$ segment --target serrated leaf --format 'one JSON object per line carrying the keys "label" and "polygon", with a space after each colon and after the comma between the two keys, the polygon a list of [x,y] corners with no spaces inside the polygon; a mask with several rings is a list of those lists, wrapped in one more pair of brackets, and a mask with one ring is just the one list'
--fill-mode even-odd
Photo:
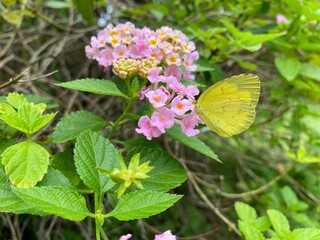
{"label": "serrated leaf", "polygon": [[50,167],[49,167],[47,172],[42,180],[38,185],[39,186],[60,186],[64,187],[73,188],[73,186],[68,179],[62,172],[54,168]]}
{"label": "serrated leaf", "polygon": [[287,33],[283,32],[281,33],[277,33],[259,34],[251,35],[244,43],[244,44],[249,45],[254,45],[263,43],[274,39],[284,35]]}
{"label": "serrated leaf", "polygon": [[114,210],[107,214],[110,217],[114,217],[121,221],[125,221],[146,218],[155,215],[164,211],[171,206],[183,196],[165,193],[158,192],[149,190],[140,190],[138,191],[134,191],[127,194],[120,198]]}
{"label": "serrated leaf", "polygon": [[1,186],[6,185],[8,185],[8,178],[6,174],[5,175],[5,171],[4,168],[2,164],[0,164],[0,184]]}
{"label": "serrated leaf", "polygon": [[9,186],[0,185],[0,212],[12,212],[20,214],[25,213],[35,214],[39,215],[43,215],[44,214],[40,211],[36,210],[33,205],[28,204],[14,194]]}
{"label": "serrated leaf", "polygon": [[186,174],[184,169],[180,163],[175,159],[168,154],[164,152],[159,149],[154,148],[150,148],[143,147],[145,148],[139,148],[133,149],[126,158],[130,160],[133,155],[140,152],[140,164],[150,161],[149,165],[155,168],[147,174],[151,177],[142,180],[142,182],[144,189],[148,190],[163,191],[167,191],[174,188],[178,186],[186,180]]}
{"label": "serrated leaf", "polygon": [[20,187],[33,187],[36,183],[42,179],[47,170],[49,162],[49,153],[43,147],[38,144],[31,141],[32,140],[28,140],[14,145],[6,149],[2,154],[2,163],[5,167],[5,171],[13,185]]}
{"label": "serrated leaf", "polygon": [[292,233],[296,240],[319,240],[320,238],[320,230],[315,228],[305,228],[301,229],[295,229]]}
{"label": "serrated leaf", "polygon": [[62,117],[54,129],[53,136],[53,142],[58,143],[65,142],[77,138],[82,131],[86,129],[90,129],[93,131],[98,131],[104,128],[108,124],[105,120],[98,116],[92,113],[85,111],[78,111]]}
{"label": "serrated leaf", "polygon": [[97,169],[98,167],[110,171],[115,168],[119,167],[119,154],[115,147],[106,139],[101,135],[90,130],[86,130],[81,133],[77,139],[75,148],[74,153],[75,165],[78,173],[86,186],[87,186],[96,192],[101,193],[105,192],[114,186],[115,184],[109,177]]}
{"label": "serrated leaf", "polygon": [[50,163],[50,166],[60,171],[63,175],[67,177],[70,182],[73,186],[77,186],[80,182],[81,181],[79,176],[76,170],[76,167],[75,167],[73,155],[69,152],[65,151],[66,152],[61,152],[57,154],[54,156],[53,157]]}
{"label": "serrated leaf", "polygon": [[4,103],[0,103],[0,119],[1,119],[7,124],[11,127],[23,132],[27,133],[29,131],[29,127],[26,121],[18,116],[18,114],[15,109],[8,104]]}
{"label": "serrated leaf", "polygon": [[45,108],[45,104],[39,104],[35,105],[32,103],[28,103],[26,102],[22,104],[21,102],[16,101],[14,103],[12,99],[11,101],[14,105],[19,106],[17,111],[12,107],[8,104],[2,103],[0,105],[0,109],[1,113],[0,118],[4,121],[10,126],[29,135],[33,134],[39,130],[47,124],[54,117],[56,113],[42,115],[42,113]]}
{"label": "serrated leaf", "polygon": [[295,79],[299,72],[301,67],[301,63],[300,63],[299,59],[295,58],[291,58],[285,57],[284,58],[276,57],[275,60],[275,64],[277,68],[280,73],[287,81],[291,81]]}
{"label": "serrated leaf", "polygon": [[13,93],[9,93],[6,99],[9,104],[15,108],[18,109],[19,107],[27,102],[25,96],[23,94]]}
{"label": "serrated leaf", "polygon": [[235,208],[237,215],[242,221],[247,222],[253,224],[257,217],[257,214],[254,208],[250,206],[249,205],[242,202],[236,202],[235,204]]}
{"label": "serrated leaf", "polygon": [[271,223],[273,228],[277,234],[280,238],[285,236],[289,234],[290,232],[290,228],[289,223],[286,217],[280,212],[276,210],[270,209],[268,211],[267,209],[267,214]]}
{"label": "serrated leaf", "polygon": [[248,240],[263,240],[265,239],[262,233],[257,229],[248,223],[244,222],[240,220],[238,224],[239,225],[239,229],[243,234],[245,238],[243,239]]}
{"label": "serrated leaf", "polygon": [[47,213],[54,214],[63,218],[68,219],[74,221],[80,221],[90,215],[90,213],[86,207],[85,198],[79,194],[74,190],[64,187],[54,187],[44,187],[22,188],[14,188],[12,189],[15,194],[26,202]]}
{"label": "serrated leaf", "polygon": [[126,98],[130,98],[129,97],[122,93],[118,88],[115,83],[109,80],[105,80],[97,79],[85,78],[87,79],[81,79],[63,83],[57,84],[56,85],[67,88],[87,92],[98,94],[114,96],[118,96]]}
{"label": "serrated leaf", "polygon": [[254,221],[254,225],[260,232],[268,230],[271,226],[271,224],[268,217],[264,216],[260,217],[259,217]]}
{"label": "serrated leaf", "polygon": [[166,131],[168,135],[174,139],[199,152],[219,162],[221,162],[218,158],[218,157],[206,144],[196,137],[195,136],[189,137],[182,133],[181,128],[175,125],[170,129],[169,129]]}

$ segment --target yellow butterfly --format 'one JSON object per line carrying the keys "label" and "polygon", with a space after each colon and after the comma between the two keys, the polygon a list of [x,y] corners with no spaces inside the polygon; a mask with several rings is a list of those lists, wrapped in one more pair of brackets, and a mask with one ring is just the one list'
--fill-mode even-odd
{"label": "yellow butterfly", "polygon": [[242,132],[248,128],[252,123],[255,117],[255,109],[259,99],[260,89],[260,81],[257,75],[250,74],[243,74],[231,77],[217,83],[208,88],[205,92],[201,94],[195,106],[195,110],[197,114],[208,127],[222,137],[228,137]]}

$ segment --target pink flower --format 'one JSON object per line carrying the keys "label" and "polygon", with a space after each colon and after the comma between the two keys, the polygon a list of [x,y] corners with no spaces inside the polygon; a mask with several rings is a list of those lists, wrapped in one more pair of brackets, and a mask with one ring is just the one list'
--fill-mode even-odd
{"label": "pink flower", "polygon": [[287,18],[283,15],[282,14],[278,14],[276,17],[276,20],[277,24],[286,23],[288,23],[289,22]]}
{"label": "pink flower", "polygon": [[107,42],[111,44],[113,46],[111,47],[116,47],[120,45],[121,43],[121,39],[117,36],[110,36],[108,37],[107,38]]}
{"label": "pink flower", "polygon": [[90,59],[97,59],[99,55],[99,48],[92,47],[88,45],[85,48],[86,56]]}
{"label": "pink flower", "polygon": [[159,235],[156,235],[154,239],[155,240],[176,240],[176,236],[172,234],[170,230],[167,231]]}
{"label": "pink flower", "polygon": [[138,53],[143,54],[144,54],[144,53],[148,48],[148,44],[146,40],[144,38],[141,37],[137,38],[136,43],[137,48],[138,52]]}
{"label": "pink flower", "polygon": [[196,86],[192,85],[190,85],[186,87],[184,93],[187,97],[193,100],[195,99],[193,98],[199,94],[199,90]]}
{"label": "pink flower", "polygon": [[182,45],[183,51],[187,53],[191,52],[195,50],[195,44],[193,42],[189,41],[190,42],[184,43]]}
{"label": "pink flower", "polygon": [[172,65],[173,64],[179,66],[181,65],[181,60],[179,56],[179,54],[172,52],[170,53],[166,56],[166,61],[168,65]]}
{"label": "pink flower", "polygon": [[162,131],[152,122],[148,116],[143,116],[139,119],[138,124],[139,128],[137,128],[135,129],[137,133],[139,133],[145,135],[148,140],[150,140],[154,137],[159,137],[162,133]]}
{"label": "pink flower", "polygon": [[155,36],[151,36],[148,40],[149,46],[151,48],[158,47],[156,46],[160,43],[158,42],[161,42],[159,38]]}
{"label": "pink flower", "polygon": [[145,97],[146,93],[152,89],[152,87],[150,86],[144,86],[138,93],[137,95],[141,98],[138,99],[143,100]]}
{"label": "pink flower", "polygon": [[152,68],[148,70],[148,74],[147,78],[151,83],[155,83],[159,82],[159,76],[161,69],[159,68]]}
{"label": "pink flower", "polygon": [[155,60],[159,63],[160,63],[163,57],[163,55],[160,49],[156,47],[154,47],[149,49],[145,52],[145,56],[148,58],[151,58]]}
{"label": "pink flower", "polygon": [[179,82],[172,82],[168,84],[169,88],[170,88],[176,93],[180,94],[184,94],[185,90],[186,87],[181,83]]}
{"label": "pink flower", "polygon": [[201,121],[197,115],[196,116],[195,112],[191,112],[190,114],[186,115],[183,119],[180,124],[181,124],[182,132],[186,134],[188,136],[193,136],[198,134],[201,132],[197,129],[194,128],[201,122]]}
{"label": "pink flower", "polygon": [[180,68],[179,68],[175,65],[170,65],[169,68],[168,66],[164,72],[164,75],[167,76],[171,76],[175,77],[179,82],[181,79],[181,72]]}
{"label": "pink flower", "polygon": [[170,93],[164,86],[160,86],[160,88],[159,89],[164,92],[167,96],[169,98],[170,97]]}
{"label": "pink flower", "polygon": [[127,240],[131,239],[132,235],[133,234],[129,234],[121,236],[119,240]]}
{"label": "pink flower", "polygon": [[146,95],[146,96],[151,104],[156,108],[158,108],[164,106],[167,100],[168,100],[168,96],[160,89],[156,89],[155,91],[149,91]]}
{"label": "pink flower", "polygon": [[137,59],[142,58],[143,54],[139,52],[138,47],[135,45],[133,45],[129,47],[130,57],[134,59]]}
{"label": "pink flower", "polygon": [[179,95],[173,99],[171,103],[171,110],[175,113],[180,116],[184,115],[187,111],[193,109],[193,105],[191,101],[187,99],[182,99],[184,98],[180,95]]}
{"label": "pink flower", "polygon": [[127,58],[129,56],[129,52],[127,48],[128,47],[122,46],[124,45],[120,45],[116,47],[113,51],[113,55],[114,59],[125,58]]}
{"label": "pink flower", "polygon": [[174,124],[174,118],[175,114],[169,109],[165,107],[161,107],[163,108],[159,108],[158,111],[153,113],[151,119],[151,120],[158,128],[164,132],[164,129],[171,128]]}
{"label": "pink flower", "polygon": [[168,42],[162,42],[158,47],[164,51],[166,55],[167,54],[169,53],[172,52],[173,48],[172,44]]}
{"label": "pink flower", "polygon": [[186,69],[186,70],[183,74],[183,76],[184,80],[189,81],[193,81],[195,78],[195,76],[190,73],[192,72],[188,69]]}
{"label": "pink flower", "polygon": [[97,60],[101,66],[107,67],[111,65],[113,60],[113,53],[112,55],[113,51],[111,49],[107,48],[103,50],[102,50],[97,58]]}

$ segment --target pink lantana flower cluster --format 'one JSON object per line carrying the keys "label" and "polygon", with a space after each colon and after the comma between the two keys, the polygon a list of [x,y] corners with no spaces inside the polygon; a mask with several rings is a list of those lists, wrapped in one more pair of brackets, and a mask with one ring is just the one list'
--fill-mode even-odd
{"label": "pink lantana flower cluster", "polygon": [[[172,234],[170,230],[167,231],[159,235],[155,235],[155,236],[154,240],[176,240],[176,236]],[[132,235],[133,234],[126,234],[128,235],[124,235],[118,240],[127,240],[131,239]]]}
{"label": "pink lantana flower cluster", "polygon": [[[110,24],[105,28],[98,32],[97,36],[93,36],[89,45],[85,47],[85,51],[88,58],[98,60],[99,65],[106,68],[112,65],[114,60],[123,59],[137,59],[141,60],[146,59],[151,59],[158,64],[165,67],[174,66],[173,70],[181,77],[182,73],[184,80],[194,80],[194,76],[191,74],[197,67],[192,63],[198,59],[198,53],[195,49],[195,44],[191,41],[179,30],[174,30],[169,27],[162,27],[155,31],[145,27],[141,29],[135,27],[135,25],[130,22],[114,26]],[[184,71],[180,70],[183,65]]]}
{"label": "pink lantana flower cluster", "polygon": [[192,85],[186,86],[181,83],[175,75],[177,73],[169,74],[172,71],[173,65],[165,70],[164,75],[160,75],[162,69],[158,68],[153,68],[148,71],[148,75],[147,77],[151,85],[142,89],[139,94],[141,100],[145,98],[148,99],[154,110],[150,118],[146,115],[141,117],[138,122],[139,129],[137,127],[136,132],[143,134],[149,140],[154,137],[158,137],[166,131],[164,130],[171,128],[175,123],[181,125],[182,131],[188,136],[192,136],[198,134],[199,130],[194,128],[202,121],[200,119],[194,110],[194,104],[195,96],[199,94],[199,91],[197,87]]}
{"label": "pink lantana flower cluster", "polygon": [[121,78],[126,79],[138,74],[144,79],[148,79],[150,85],[143,87],[139,93],[140,100],[147,99],[153,107],[154,111],[150,116],[145,115],[140,118],[136,132],[145,135],[148,140],[158,137],[175,124],[181,125],[182,131],[188,136],[192,136],[198,134],[200,130],[194,129],[201,121],[194,111],[194,102],[195,96],[199,94],[197,87],[192,85],[186,86],[181,83],[181,80],[191,81],[195,78],[192,72],[196,70],[196,65],[193,63],[200,57],[195,48],[195,44],[191,41],[181,31],[172,29],[168,27],[162,27],[154,31],[146,27],[141,29],[135,27],[130,21],[125,23],[114,26],[110,24],[104,29],[100,31],[97,35],[92,37],[90,45],[85,47],[87,58],[95,59],[103,68],[113,67],[113,72]]}

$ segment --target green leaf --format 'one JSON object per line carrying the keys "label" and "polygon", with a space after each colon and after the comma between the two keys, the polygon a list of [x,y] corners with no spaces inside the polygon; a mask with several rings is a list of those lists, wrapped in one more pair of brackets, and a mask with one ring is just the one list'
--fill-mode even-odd
{"label": "green leaf", "polygon": [[13,25],[19,25],[22,19],[21,15],[18,10],[15,10],[11,11],[2,11],[1,14],[4,19],[9,23]]}
{"label": "green leaf", "polygon": [[90,215],[90,213],[86,207],[85,198],[79,194],[74,190],[64,187],[34,187],[32,188],[14,188],[12,189],[15,194],[26,202],[47,213],[54,214],[63,218],[74,221],[80,221]]}
{"label": "green leaf", "polygon": [[8,104],[4,103],[0,103],[0,119],[2,119],[5,123],[14,128],[25,133],[29,131],[29,127],[26,121],[20,117],[19,118],[18,114],[15,109]]}
{"label": "green leaf", "polygon": [[98,131],[104,128],[108,123],[102,118],[92,113],[85,111],[77,111],[79,112],[74,112],[61,118],[61,119],[55,127],[53,134],[53,142],[60,143],[77,138],[82,131],[86,129],[90,129],[93,131]]}
{"label": "green leaf", "polygon": [[220,22],[222,22],[222,23],[228,30],[233,36],[235,39],[239,39],[241,35],[241,31],[240,31],[231,23],[227,21],[224,20]]}
{"label": "green leaf", "polygon": [[302,13],[302,8],[303,10],[301,3],[300,4],[299,0],[283,0],[283,2],[287,4],[289,8],[290,9],[296,14],[298,15]]}
{"label": "green leaf", "polygon": [[14,194],[9,186],[0,185],[0,212],[13,212],[18,214],[27,213],[40,215],[44,214],[40,211],[36,210],[31,204],[28,204],[21,199],[15,194]]}
{"label": "green leaf", "polygon": [[115,184],[109,177],[97,169],[98,167],[110,171],[115,168],[119,167],[119,154],[115,147],[106,139],[98,133],[95,133],[90,130],[86,130],[81,133],[77,139],[75,149],[75,156],[74,154],[76,169],[84,183],[84,184],[96,192],[101,193],[105,192],[114,186]]}
{"label": "green leaf", "polygon": [[301,66],[300,72],[299,72],[302,76],[310,78],[315,80],[320,81],[320,67],[316,65],[309,63],[303,63]]}
{"label": "green leaf", "polygon": [[295,229],[292,233],[296,240],[319,240],[320,238],[320,230],[315,228],[305,228],[301,229]]}
{"label": "green leaf", "polygon": [[275,60],[275,64],[277,68],[280,73],[287,81],[291,81],[295,79],[299,72],[301,67],[301,64],[298,58],[289,58],[285,57],[281,58],[280,57],[276,57]]}
{"label": "green leaf", "polygon": [[1,186],[5,185],[9,185],[8,183],[8,179],[6,174],[5,173],[3,166],[3,165],[0,164],[0,184]]}
{"label": "green leaf", "polygon": [[14,5],[14,3],[15,5],[17,0],[1,0],[0,2],[6,6],[8,8]]}
{"label": "green leaf", "polygon": [[28,140],[14,145],[6,149],[2,154],[2,163],[5,167],[5,171],[13,185],[20,187],[33,187],[36,183],[42,179],[47,170],[49,162],[49,153],[43,147],[38,144],[31,141],[32,140]]}
{"label": "green leaf", "polygon": [[41,115],[45,108],[45,104],[39,104],[35,105],[32,103],[25,102],[24,104],[20,101],[16,99],[12,99],[8,98],[14,105],[19,106],[17,111],[12,107],[8,104],[0,103],[0,111],[1,113],[0,118],[4,121],[10,126],[29,135],[32,135],[46,125],[54,117],[56,113]]}
{"label": "green leaf", "polygon": [[46,7],[56,9],[67,9],[72,7],[72,4],[70,2],[66,1],[49,0],[47,1],[45,1],[44,4]]}
{"label": "green leaf", "polygon": [[73,155],[69,152],[65,151],[66,152],[61,152],[59,153],[54,156],[53,157],[50,163],[51,167],[52,167],[58,170],[66,177],[67,177],[70,182],[73,186],[77,186],[80,182],[81,181],[79,176],[76,170],[76,167],[75,167]]}
{"label": "green leaf", "polygon": [[163,191],[167,191],[178,186],[186,180],[186,174],[184,169],[180,163],[175,159],[166,153],[158,149],[147,147],[149,148],[143,147],[145,148],[138,148],[134,149],[128,154],[127,159],[131,159],[134,154],[140,152],[141,156],[140,160],[140,164],[150,161],[149,165],[155,168],[147,174],[151,177],[149,178],[143,179],[142,182],[144,189],[148,190]]}
{"label": "green leaf", "polygon": [[260,217],[259,217],[254,221],[254,225],[260,232],[268,230],[271,226],[271,224],[268,217],[264,216]]}
{"label": "green leaf", "polygon": [[24,95],[23,94],[13,93],[9,93],[6,99],[9,104],[13,107],[17,109],[22,105],[26,103],[27,103],[27,101]]}
{"label": "green leaf", "polygon": [[94,16],[94,1],[92,0],[82,1],[84,0],[72,0],[72,1],[77,9],[81,14],[82,16],[86,21],[89,25],[93,25],[95,21]]}
{"label": "green leaf", "polygon": [[284,35],[287,33],[283,32],[281,33],[275,33],[263,34],[259,34],[251,35],[247,40],[243,42],[243,44],[248,45],[254,45],[266,42],[274,39]]}
{"label": "green leaf", "polygon": [[286,217],[280,212],[276,210],[270,209],[266,211],[269,218],[273,228],[277,234],[280,238],[284,237],[290,233],[290,228],[289,223]]}
{"label": "green leaf", "polygon": [[235,209],[237,214],[239,218],[245,222],[253,223],[256,220],[257,216],[255,209],[247,204],[246,204],[242,202],[236,202],[235,205]]}
{"label": "green leaf", "polygon": [[213,63],[208,62],[208,61],[209,60],[200,58],[196,63],[197,67],[196,72],[200,72],[215,71],[215,68]]}
{"label": "green leaf", "polygon": [[129,98],[129,97],[122,93],[118,88],[115,83],[109,80],[93,79],[88,78],[84,79],[81,79],[63,83],[57,84],[56,85],[67,88],[87,92],[98,94],[116,96],[124,97],[125,98]]}
{"label": "green leaf", "polygon": [[73,186],[70,182],[68,178],[60,171],[54,168],[50,167],[49,166],[48,171],[42,180],[38,185],[39,186],[59,186],[73,188]]}
{"label": "green leaf", "polygon": [[155,215],[164,211],[171,206],[183,196],[179,195],[164,193],[148,190],[140,190],[138,191],[134,191],[127,194],[120,198],[114,210],[107,214],[107,216],[117,218],[118,220],[125,221],[146,218]]}
{"label": "green leaf", "polygon": [[221,162],[218,158],[218,157],[206,144],[196,137],[193,136],[191,137],[186,136],[183,132],[182,134],[181,128],[176,125],[175,124],[172,128],[167,130],[167,134],[174,139],[184,144],[189,147],[194,149],[199,152],[219,162]]}
{"label": "green leaf", "polygon": [[253,226],[247,223],[240,220],[238,224],[239,225],[239,229],[243,234],[245,238],[243,239],[248,240],[263,240],[265,239],[262,233],[257,229]]}
{"label": "green leaf", "polygon": [[292,188],[288,186],[284,186],[281,190],[281,194],[289,210],[290,208],[291,210],[291,207],[298,203],[299,200],[298,199],[295,192],[294,192]]}

